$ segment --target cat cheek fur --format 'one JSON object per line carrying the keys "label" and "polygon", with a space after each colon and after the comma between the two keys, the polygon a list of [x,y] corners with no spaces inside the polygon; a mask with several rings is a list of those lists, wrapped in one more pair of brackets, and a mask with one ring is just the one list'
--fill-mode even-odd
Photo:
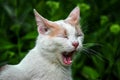
{"label": "cat cheek fur", "polygon": [[41,37],[40,33],[39,35],[36,43],[38,44],[37,47],[37,48],[41,48],[47,52],[51,52],[55,51],[57,47],[53,45],[55,44],[55,43],[51,37],[50,39],[47,35],[42,37]]}
{"label": "cat cheek fur", "polygon": [[77,39],[79,43],[79,45],[77,49],[77,51],[81,50],[83,46],[82,44],[83,42],[83,37],[78,37]]}
{"label": "cat cheek fur", "polygon": [[[37,45],[37,48],[40,50],[39,48],[41,48],[47,52],[52,52],[57,51],[62,52],[67,50],[68,48],[68,50],[72,49],[68,47],[68,43],[66,39],[57,37],[52,38],[54,37],[50,37],[46,35],[46,36],[41,37],[40,33],[39,35],[36,43],[40,45]],[[67,43],[66,44],[66,42],[67,42]]]}
{"label": "cat cheek fur", "polygon": [[61,52],[65,51],[69,52],[74,50],[74,46],[73,48],[72,44],[70,40],[66,38],[62,38],[56,37],[56,39],[55,37],[53,41],[55,44],[57,48],[58,46],[59,51]]}

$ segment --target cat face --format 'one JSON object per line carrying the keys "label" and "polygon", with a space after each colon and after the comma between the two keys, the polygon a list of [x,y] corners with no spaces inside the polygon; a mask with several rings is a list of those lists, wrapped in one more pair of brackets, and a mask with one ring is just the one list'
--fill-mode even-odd
{"label": "cat face", "polygon": [[38,28],[38,32],[39,34],[37,42],[38,49],[41,50],[41,48],[44,52],[41,54],[44,55],[44,57],[52,62],[57,63],[59,63],[65,66],[69,66],[72,62],[73,55],[74,55],[76,51],[80,50],[82,48],[82,44],[83,38],[84,37],[81,28],[80,30],[79,19],[79,12],[80,12],[78,7],[76,7],[76,8],[72,10],[68,17],[64,20],[60,20],[56,21],[53,22],[48,20],[44,18],[40,15],[38,13],[35,9],[34,11],[36,20]]}

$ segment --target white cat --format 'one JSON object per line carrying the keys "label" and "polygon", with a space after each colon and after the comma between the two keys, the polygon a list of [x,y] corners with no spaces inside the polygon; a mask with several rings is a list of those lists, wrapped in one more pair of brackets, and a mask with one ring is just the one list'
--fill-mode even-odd
{"label": "white cat", "polygon": [[15,65],[7,65],[2,67],[1,69],[0,76],[0,80],[72,80],[70,66],[72,62],[73,56],[74,55],[76,51],[80,50],[82,47],[82,43],[84,35],[83,34],[80,28],[79,19],[80,10],[77,6],[75,9],[73,9],[69,16],[64,20],[60,20],[53,22],[48,20],[44,18],[35,10],[34,11],[35,16],[39,35],[38,35],[35,47],[31,50],[29,52],[26,56],[19,64]]}

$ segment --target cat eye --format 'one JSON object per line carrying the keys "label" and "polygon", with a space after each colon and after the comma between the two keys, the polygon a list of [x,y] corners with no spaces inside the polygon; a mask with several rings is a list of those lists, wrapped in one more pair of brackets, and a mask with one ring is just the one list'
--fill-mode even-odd
{"label": "cat eye", "polygon": [[84,35],[81,33],[77,33],[76,36],[78,37],[82,37]]}
{"label": "cat eye", "polygon": [[63,35],[65,36],[63,37],[68,39],[68,36],[67,35]]}
{"label": "cat eye", "polygon": [[57,37],[59,37],[68,39],[68,36],[66,35],[57,35]]}

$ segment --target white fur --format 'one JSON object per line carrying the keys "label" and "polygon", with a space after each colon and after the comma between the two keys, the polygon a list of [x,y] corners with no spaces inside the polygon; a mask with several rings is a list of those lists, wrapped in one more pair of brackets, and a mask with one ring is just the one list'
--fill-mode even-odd
{"label": "white fur", "polygon": [[78,50],[82,48],[82,42],[83,36],[77,37],[75,36],[76,32],[75,27],[67,23],[66,23],[62,20],[54,22],[56,23],[60,26],[65,28],[67,31],[68,39],[59,37],[56,37],[50,38],[46,35],[39,34],[37,38],[36,44],[34,48],[31,50],[29,52],[23,60],[17,65],[10,65],[3,67],[3,69],[0,73],[0,80],[72,80],[71,75],[71,73],[70,66],[68,66],[63,63],[61,54],[63,51],[70,52],[74,50],[74,45],[73,47],[72,42],[77,41],[79,42],[79,45],[77,49]]}

